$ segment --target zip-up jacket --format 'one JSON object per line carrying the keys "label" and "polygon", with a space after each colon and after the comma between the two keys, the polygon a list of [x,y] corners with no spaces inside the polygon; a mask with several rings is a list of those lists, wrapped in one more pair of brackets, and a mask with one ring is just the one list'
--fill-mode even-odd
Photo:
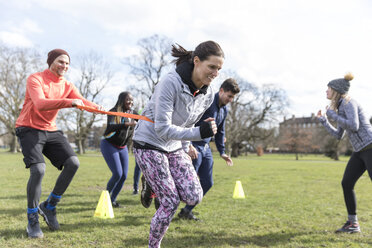
{"label": "zip-up jacket", "polygon": [[59,109],[71,107],[73,99],[81,99],[85,105],[97,108],[97,105],[83,98],[74,85],[63,77],[58,77],[48,69],[47,69],[42,72],[35,73],[29,76],[27,80],[25,99],[21,112],[16,122],[16,127],[23,126],[29,127],[41,130],[52,131],[57,131],[56,123],[56,119]]}
{"label": "zip-up jacket", "polygon": [[[123,117],[121,119],[121,123],[116,123],[115,120],[115,116],[113,116],[109,115],[108,117],[107,115],[107,125],[106,129],[104,133],[104,138],[113,145],[117,147],[124,147],[128,142],[133,133],[134,128],[131,126],[126,126],[125,123],[127,123],[131,121],[130,119]],[[117,112],[118,111],[114,108],[109,111]],[[138,114],[138,113],[134,111],[133,114]]]}
{"label": "zip-up jacket", "polygon": [[348,101],[342,99],[339,105],[338,110],[338,114],[333,110],[328,109],[326,113],[328,117],[335,121],[337,124],[337,128],[334,127],[329,123],[327,118],[323,116],[319,118],[320,122],[326,127],[327,131],[338,139],[341,139],[345,131],[345,129],[351,144],[355,152],[360,151],[368,145],[372,143],[372,127],[362,108],[355,100],[351,99]]}
{"label": "zip-up jacket", "polygon": [[[139,120],[135,128],[133,139],[135,148],[137,144],[143,145],[148,144],[161,150],[167,152],[172,152],[182,148],[187,151],[190,141],[194,141],[201,140],[200,127],[194,127],[194,124],[198,121],[213,102],[214,93],[210,87],[205,87],[203,94],[197,94],[197,92],[191,92],[190,87],[182,79],[179,73],[175,70],[171,70],[157,85],[153,94],[142,114],[153,120],[156,123],[151,123],[147,121]],[[191,73],[190,67],[188,70]]]}
{"label": "zip-up jacket", "polygon": [[[225,106],[219,107],[219,92],[217,92],[214,97],[214,101],[212,104],[204,114],[200,120],[194,125],[196,126],[200,126],[201,122],[210,117],[214,118],[217,126],[217,132],[214,137],[214,139],[217,149],[221,155],[225,153],[224,136],[225,138],[225,120],[227,116],[228,112],[227,106]],[[193,146],[204,146],[210,142],[212,138],[213,137],[208,137],[210,138],[206,138],[201,141],[196,141],[192,142]]]}

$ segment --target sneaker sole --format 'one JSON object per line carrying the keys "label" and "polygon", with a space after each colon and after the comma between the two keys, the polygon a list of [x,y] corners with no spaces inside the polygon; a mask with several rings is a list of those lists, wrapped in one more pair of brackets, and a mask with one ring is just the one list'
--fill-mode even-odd
{"label": "sneaker sole", "polygon": [[40,206],[40,204],[38,210],[39,213],[43,218],[50,230],[53,231],[57,230],[60,228],[55,228],[50,224],[48,219],[46,215],[42,210]]}
{"label": "sneaker sole", "polygon": [[26,227],[26,231],[28,236],[28,238],[43,238],[44,237],[42,232],[41,235],[37,236],[30,236],[28,229],[28,227]]}

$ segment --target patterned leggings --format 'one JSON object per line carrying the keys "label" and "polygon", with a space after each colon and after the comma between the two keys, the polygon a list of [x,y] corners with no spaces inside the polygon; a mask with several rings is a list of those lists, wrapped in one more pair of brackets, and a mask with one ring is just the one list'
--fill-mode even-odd
{"label": "patterned leggings", "polygon": [[136,160],[147,181],[159,199],[160,204],[159,208],[153,217],[151,222],[149,240],[149,247],[160,247],[161,242],[179,205],[180,201],[182,201],[190,205],[197,205],[202,199],[203,195],[203,191],[194,168],[190,157],[182,150],[169,153],[165,153],[154,150],[140,149],[133,149]]}

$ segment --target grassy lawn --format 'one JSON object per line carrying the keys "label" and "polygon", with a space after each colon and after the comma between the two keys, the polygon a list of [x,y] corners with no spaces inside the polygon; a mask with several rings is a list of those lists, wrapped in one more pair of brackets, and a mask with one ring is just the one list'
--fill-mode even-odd
{"label": "grassy lawn", "polygon": [[[340,161],[334,161],[319,155],[301,156],[299,161],[294,161],[294,155],[265,155],[261,157],[251,155],[235,159],[233,168],[227,167],[222,160],[216,157],[214,171],[214,186],[195,210],[202,221],[198,222],[183,221],[175,217],[162,243],[162,247],[370,247],[372,243],[372,185],[367,174],[363,175],[356,186],[358,201],[358,214],[362,230],[362,234],[334,234],[334,230],[338,228],[345,222],[346,214],[340,182],[347,159],[343,157]],[[115,219],[92,218],[100,195],[111,174],[100,154],[90,154],[79,157],[81,166],[58,207],[58,218],[62,229],[52,233],[41,219],[41,227],[44,233],[44,239],[28,239],[26,232],[26,187],[29,171],[24,168],[21,155],[0,152],[0,247],[147,247],[150,221],[155,210],[153,206],[148,209],[143,208],[137,196],[132,195],[133,160],[131,160],[129,175],[124,187],[118,198],[119,203],[126,207],[119,209],[114,209]],[[59,173],[55,168],[48,164],[43,183],[42,201],[47,198]],[[232,196],[236,180],[241,180],[247,199],[234,200]]]}

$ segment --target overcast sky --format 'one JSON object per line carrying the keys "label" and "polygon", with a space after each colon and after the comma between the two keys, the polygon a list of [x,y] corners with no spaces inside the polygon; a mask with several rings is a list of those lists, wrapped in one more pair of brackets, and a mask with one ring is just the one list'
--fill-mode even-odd
{"label": "overcast sky", "polygon": [[[358,100],[370,117],[372,113],[372,0],[237,0],[233,1],[219,0],[191,0],[187,1],[163,0],[152,1],[138,0],[66,0],[62,1],[48,0],[0,0],[0,41],[8,46],[33,47],[46,54],[50,49],[63,48],[70,53],[72,65],[76,55],[93,50],[112,60],[113,64],[119,65],[123,57],[134,54],[137,48],[136,43],[139,39],[156,34],[164,35],[191,51],[201,42],[207,40],[216,40],[224,50],[226,57],[223,70],[232,70],[247,81],[260,85],[271,83],[287,91],[291,104],[287,116],[308,116],[328,104],[325,96],[326,84],[333,79],[343,77],[346,72],[352,72],[355,77],[351,84],[350,95]],[[107,93],[106,107],[111,107],[115,99]],[[122,87],[125,91],[125,80],[119,83],[116,78],[115,87]]]}

